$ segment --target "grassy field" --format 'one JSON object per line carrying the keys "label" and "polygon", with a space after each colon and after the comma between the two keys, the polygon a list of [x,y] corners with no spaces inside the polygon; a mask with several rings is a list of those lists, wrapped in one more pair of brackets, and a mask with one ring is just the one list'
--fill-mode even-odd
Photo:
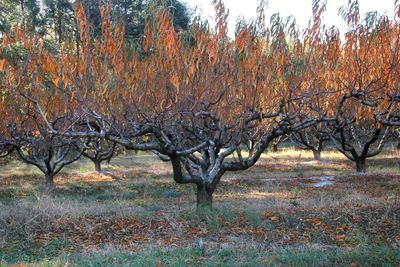
{"label": "grassy field", "polygon": [[368,161],[369,175],[354,175],[353,164],[335,151],[322,152],[323,162],[314,162],[309,152],[286,148],[278,153],[268,153],[250,170],[225,175],[215,194],[213,212],[206,210],[197,212],[195,206],[195,187],[190,185],[178,185],[173,182],[171,166],[150,154],[126,155],[113,159],[110,165],[104,165],[105,173],[100,175],[92,172],[93,166],[89,161],[81,160],[65,169],[56,179],[57,191],[50,195],[44,194],[44,178],[37,170],[18,161],[0,162],[0,266],[15,264],[34,266],[400,266],[400,152],[390,148],[377,157]]}

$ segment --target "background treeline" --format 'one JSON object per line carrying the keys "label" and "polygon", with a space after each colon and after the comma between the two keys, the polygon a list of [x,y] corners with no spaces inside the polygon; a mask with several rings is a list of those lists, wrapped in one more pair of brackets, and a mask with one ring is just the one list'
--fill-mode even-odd
{"label": "background treeline", "polygon": [[[0,2],[0,35],[8,32],[16,25],[22,26],[32,34],[36,34],[47,37],[45,38],[55,46],[66,41],[79,43],[79,31],[75,11],[78,6],[83,5],[87,19],[90,24],[93,38],[98,38],[101,33],[100,28],[101,22],[101,18],[99,6],[99,1],[95,0],[18,0],[5,0]],[[115,0],[103,2],[111,9],[110,17],[112,21],[124,24],[126,40],[130,42],[137,42],[144,32],[145,24],[146,19],[150,19],[152,10],[158,7],[166,8],[173,18],[174,27],[178,30],[187,30],[192,14],[185,4],[177,0]]]}

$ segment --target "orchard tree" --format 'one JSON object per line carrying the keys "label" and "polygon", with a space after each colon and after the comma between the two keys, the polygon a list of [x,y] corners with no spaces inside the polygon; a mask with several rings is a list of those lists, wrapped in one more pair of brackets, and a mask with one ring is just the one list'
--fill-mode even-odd
{"label": "orchard tree", "polygon": [[45,47],[45,40],[40,36],[32,36],[21,28],[17,28],[13,34],[4,36],[1,49],[2,55],[0,88],[2,93],[0,113],[2,117],[1,132],[5,142],[8,147],[12,146],[22,160],[37,167],[44,173],[46,180],[46,189],[50,192],[54,187],[54,177],[65,166],[78,159],[81,155],[81,151],[74,146],[74,139],[50,133],[35,105],[33,104],[32,99],[39,99],[40,103],[48,108],[47,115],[53,128],[59,129],[60,125],[66,124],[64,113],[63,101],[60,94],[56,93],[55,81],[47,73],[56,71],[55,58]]}
{"label": "orchard tree", "polygon": [[345,42],[340,48],[340,53],[336,53],[335,64],[327,71],[332,87],[335,91],[330,98],[329,108],[337,111],[336,119],[330,123],[329,129],[333,129],[329,134],[339,151],[343,153],[346,157],[355,162],[357,172],[366,172],[366,158],[375,156],[381,152],[388,138],[389,126],[381,123],[380,119],[382,111],[386,111],[391,104],[387,99],[392,97],[392,85],[396,69],[399,64],[399,57],[400,45],[397,25],[385,16],[379,16],[375,13],[368,13],[364,24],[360,21],[359,9],[357,1],[349,2],[349,7],[342,9],[342,15],[346,20],[350,29],[345,35]]}
{"label": "orchard tree", "polygon": [[[303,69],[294,64],[306,56],[307,46],[301,42],[294,22],[285,28],[285,21],[274,15],[270,29],[265,28],[265,21],[262,5],[256,21],[248,24],[242,23],[235,40],[230,40],[227,35],[227,13],[221,2],[216,1],[216,28],[210,31],[202,22],[192,25],[187,35],[176,31],[168,12],[160,10],[146,26],[143,47],[148,56],[142,57],[137,53],[127,53],[124,41],[124,29],[112,24],[107,15],[110,9],[101,7],[103,39],[93,41],[90,37],[90,25],[85,19],[84,10],[80,9],[77,16],[83,43],[82,53],[78,59],[67,51],[59,56],[59,72],[48,71],[48,75],[57,79],[58,88],[70,97],[64,104],[69,107],[65,114],[73,124],[67,124],[61,129],[55,129],[47,118],[48,109],[37,99],[33,100],[51,132],[67,137],[92,138],[101,138],[118,143],[130,149],[155,151],[170,158],[175,182],[183,184],[191,183],[197,187],[197,205],[211,207],[213,194],[224,172],[244,170],[253,166],[271,141],[280,136],[315,124],[326,115],[315,109],[307,97],[307,82],[303,78]],[[83,131],[82,122],[87,126]]]}
{"label": "orchard tree", "polygon": [[93,139],[85,140],[78,146],[84,148],[84,151],[82,153],[83,156],[89,159],[94,163],[96,172],[102,172],[102,168],[101,165],[103,161],[110,161],[114,154],[116,147],[116,143],[101,139],[97,138]]}
{"label": "orchard tree", "polygon": [[[257,21],[249,25],[243,24],[233,43],[226,36],[226,21],[227,15],[221,2],[216,2],[216,28],[210,33],[195,27],[190,32],[194,40],[195,46],[186,46],[182,37],[175,33],[171,24],[164,14],[160,14],[157,25],[153,28],[149,25],[146,36],[155,36],[155,40],[147,39],[144,46],[155,51],[148,61],[151,65],[141,69],[150,70],[153,65],[157,66],[157,74],[148,74],[152,79],[147,83],[155,83],[145,91],[166,87],[165,95],[153,94],[161,97],[159,101],[166,104],[159,106],[155,105],[156,99],[149,98],[151,113],[156,114],[153,131],[154,139],[159,145],[158,152],[170,156],[176,183],[194,183],[197,188],[197,205],[211,207],[213,194],[224,172],[244,170],[254,165],[268,145],[273,139],[292,131],[299,130],[314,124],[325,115],[311,110],[312,103],[307,101],[304,83],[301,73],[294,62],[303,57],[306,49],[300,41],[294,24],[285,30],[284,21],[276,15],[269,30],[264,28],[263,8],[261,6]],[[292,56],[287,40],[290,35],[296,54]],[[300,114],[309,115],[302,118]]]}
{"label": "orchard tree", "polygon": [[36,167],[43,173],[45,177],[46,191],[50,192],[55,189],[54,178],[62,169],[64,167],[72,163],[81,157],[81,151],[74,146],[74,141],[69,138],[66,138],[62,136],[50,134],[46,130],[48,129],[42,129],[34,131],[26,131],[31,127],[27,127],[24,122],[21,126],[25,129],[24,130],[20,129],[16,126],[13,126],[12,133],[14,141],[14,148],[23,161]]}
{"label": "orchard tree", "polygon": [[[13,150],[13,145],[11,139],[10,132],[8,131],[8,127],[15,119],[12,111],[16,108],[12,102],[12,96],[7,89],[6,78],[7,78],[5,70],[7,69],[6,62],[5,54],[3,50],[4,49],[0,49],[0,121],[1,119],[0,128],[0,157],[5,157],[10,154]],[[3,48],[3,45],[0,47]]]}
{"label": "orchard tree", "polygon": [[348,100],[348,106],[343,108],[343,110],[337,120],[331,126],[333,130],[329,134],[331,139],[339,151],[356,164],[356,171],[360,173],[365,173],[367,169],[366,163],[366,159],[378,155],[382,150],[389,137],[389,127],[383,125],[374,118],[371,108],[364,106],[358,102]]}
{"label": "orchard tree", "polygon": [[313,152],[314,160],[318,161],[322,160],[321,156],[321,152],[323,149],[324,145],[330,138],[326,131],[326,123],[322,123],[315,125],[299,131],[291,133],[290,137],[294,144],[301,149],[307,150],[311,150]]}
{"label": "orchard tree", "polygon": [[[373,108],[375,115],[381,124],[392,127],[396,127],[400,126],[400,89],[398,86],[398,78],[400,74],[400,67],[399,60],[400,62],[400,57],[399,53],[395,53],[398,48],[400,37],[400,24],[398,23],[391,22],[386,25],[385,29],[388,42],[390,42],[390,48],[392,51],[394,59],[392,72],[390,78],[386,87],[385,94],[382,94],[380,98],[368,99],[368,101],[364,101],[364,104],[369,106],[369,107]],[[398,20],[400,17],[400,4],[398,0],[395,1],[396,7],[396,19]]]}
{"label": "orchard tree", "polygon": [[272,150],[273,152],[277,152],[279,151],[278,146],[280,144],[283,142],[285,142],[288,138],[289,140],[289,135],[283,135],[281,136],[280,136],[274,139],[272,143]]}
{"label": "orchard tree", "polygon": [[[305,90],[310,101],[314,103],[312,108],[318,111],[322,110],[332,118],[336,117],[338,111],[329,107],[329,100],[333,92],[329,80],[329,72],[326,71],[330,68],[334,69],[337,64],[337,56],[340,50],[340,43],[339,32],[335,27],[327,28],[322,24],[322,15],[326,8],[326,2],[315,0],[312,6],[313,17],[309,24],[309,27],[303,32],[304,43],[306,50],[303,57],[298,59],[295,63],[301,71],[304,82]],[[325,142],[329,140],[330,138],[327,132],[328,122],[324,121],[310,127],[290,133],[290,137],[294,144],[301,149],[311,150],[315,160],[321,161],[321,152]]]}

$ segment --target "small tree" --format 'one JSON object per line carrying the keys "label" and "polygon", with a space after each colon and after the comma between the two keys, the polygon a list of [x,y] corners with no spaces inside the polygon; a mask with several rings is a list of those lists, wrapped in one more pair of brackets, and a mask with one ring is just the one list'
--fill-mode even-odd
{"label": "small tree", "polygon": [[320,123],[322,124],[315,125],[311,127],[295,132],[291,133],[290,137],[294,144],[301,149],[310,150],[313,152],[314,160],[321,161],[321,152],[324,146],[324,143],[330,139],[328,133],[327,135],[325,131],[326,123]]}
{"label": "small tree", "polygon": [[8,145],[14,148],[22,160],[37,167],[44,173],[46,180],[46,190],[51,191],[54,187],[54,176],[60,172],[62,168],[78,159],[81,155],[81,151],[74,146],[73,139],[49,133],[46,126],[31,99],[37,99],[48,108],[47,115],[53,120],[49,123],[56,129],[67,122],[62,114],[64,110],[60,96],[56,91],[57,80],[47,74],[57,71],[55,56],[48,50],[44,48],[45,40],[40,36],[34,36],[27,34],[23,28],[16,28],[16,30],[8,35],[4,36],[0,51],[4,57],[0,63],[0,85],[1,101],[0,114],[3,122],[0,127],[1,133]]}
{"label": "small tree", "polygon": [[278,145],[285,141],[290,137],[286,135],[284,136],[280,136],[274,139],[272,143],[272,151],[274,152],[278,152]]}
{"label": "small tree", "polygon": [[[13,142],[13,146],[16,151],[22,160],[27,163],[36,166],[45,175],[46,191],[50,192],[55,189],[54,178],[63,168],[77,160],[81,157],[81,151],[77,150],[72,139],[48,133],[45,128],[39,128],[35,129],[28,126],[29,122],[25,121],[18,126],[14,125],[10,131],[12,132]],[[52,124],[54,128],[55,123]]]}
{"label": "small tree", "polygon": [[83,156],[89,159],[94,163],[96,172],[102,172],[101,162],[105,161],[109,161],[114,155],[116,144],[115,142],[111,142],[107,140],[97,138],[95,139],[90,139],[86,142],[85,140],[80,146],[80,147],[84,147],[85,150],[82,153]]}
{"label": "small tree", "polygon": [[350,30],[345,35],[345,42],[330,59],[326,73],[333,91],[329,99],[328,108],[336,113],[336,119],[329,123],[329,135],[339,151],[343,153],[346,157],[355,162],[357,172],[366,172],[366,158],[375,156],[382,151],[385,143],[388,139],[389,127],[380,122],[379,117],[382,110],[388,111],[388,97],[393,96],[393,81],[399,61],[400,42],[397,24],[390,20],[385,16],[378,16],[375,12],[368,13],[364,21],[360,20],[358,1],[350,1],[348,7],[341,10],[341,14],[348,24]]}
{"label": "small tree", "polygon": [[366,159],[378,155],[382,150],[389,137],[389,127],[383,125],[375,119],[370,118],[372,117],[367,115],[372,113],[370,108],[364,106],[356,101],[352,100],[349,109],[344,109],[344,110],[335,122],[331,123],[332,132],[329,133],[330,138],[334,143],[337,149],[349,159],[356,163],[356,171],[360,173],[365,173],[367,170]]}

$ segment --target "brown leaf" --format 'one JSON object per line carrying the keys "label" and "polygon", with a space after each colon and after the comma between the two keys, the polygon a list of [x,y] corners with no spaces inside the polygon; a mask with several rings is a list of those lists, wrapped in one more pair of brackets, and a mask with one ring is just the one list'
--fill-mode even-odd
{"label": "brown leaf", "polygon": [[346,236],[345,234],[340,234],[342,235],[336,235],[335,238],[339,240],[343,240],[347,237]]}
{"label": "brown leaf", "polygon": [[3,71],[5,69],[6,61],[7,60],[3,59],[1,60],[0,61],[0,71]]}

